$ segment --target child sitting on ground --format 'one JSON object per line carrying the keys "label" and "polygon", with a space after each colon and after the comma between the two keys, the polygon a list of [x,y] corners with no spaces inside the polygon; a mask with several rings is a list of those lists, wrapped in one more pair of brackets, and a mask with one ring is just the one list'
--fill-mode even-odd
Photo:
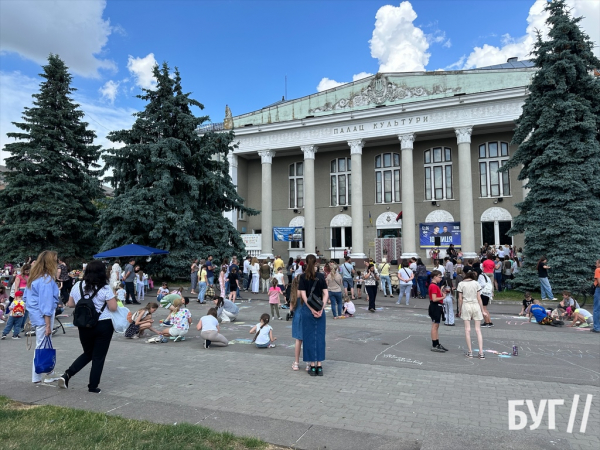
{"label": "child sitting on ground", "polygon": [[274,342],[277,338],[273,336],[273,328],[269,325],[270,317],[267,313],[261,315],[260,319],[260,323],[256,325],[250,330],[250,334],[256,333],[252,341],[256,346],[258,348],[274,348],[275,346]]}
{"label": "child sitting on ground", "polygon": [[354,303],[351,300],[349,296],[345,296],[344,300],[343,309],[343,315],[339,317],[341,318],[354,317],[355,312],[356,312]]}
{"label": "child sitting on ground", "polygon": [[361,271],[357,271],[356,273],[356,277],[355,277],[357,293],[356,294],[356,298],[361,298],[362,300],[362,295],[361,291],[363,280]]}
{"label": "child sitting on ground", "polygon": [[162,331],[163,336],[168,337],[174,337],[175,342],[182,340],[185,340],[185,336],[188,332],[192,321],[190,311],[185,307],[189,301],[187,298],[187,303],[180,296],[179,298],[175,299],[171,308],[171,313],[167,319],[170,319],[171,327],[167,330]]}
{"label": "child sitting on ground", "polygon": [[167,295],[169,294],[169,290],[167,282],[163,282],[161,287],[158,289],[157,294],[157,301],[160,302],[161,302],[162,298]]}
{"label": "child sitting on ground", "polygon": [[146,306],[132,315],[132,321],[126,330],[124,334],[125,337],[131,339],[137,339],[143,336],[145,330],[149,330],[160,336],[161,332],[152,328],[153,321],[152,314],[155,313],[159,306],[157,303],[149,302]]}
{"label": "child sitting on ground", "polygon": [[[525,297],[522,302],[522,308],[520,314],[519,312],[519,316],[521,316],[525,315],[525,311],[533,304],[534,300],[531,296],[531,292],[525,292]],[[531,317],[530,313],[526,316],[531,319]]]}
{"label": "child sitting on ground", "polygon": [[537,323],[541,325],[561,326],[564,325],[564,322],[557,320],[553,318],[548,315],[548,310],[540,304],[540,301],[536,299],[527,309],[526,312],[530,318],[529,321],[531,322],[532,318],[535,317]]}
{"label": "child sitting on ground", "polygon": [[565,290],[562,293],[563,298],[557,307],[558,313],[561,318],[565,317],[565,316],[571,319],[573,314],[575,310],[580,308],[580,307],[577,301],[573,299],[570,292]]}
{"label": "child sitting on ground", "polygon": [[5,339],[12,329],[13,332],[12,339],[21,339],[19,334],[24,324],[25,312],[25,303],[23,300],[23,291],[15,291],[15,298],[9,307],[9,315],[7,323],[2,332],[1,339]]}
{"label": "child sitting on ground", "polygon": [[269,289],[269,302],[271,310],[271,314],[273,317],[277,315],[278,320],[282,320],[282,317],[280,317],[279,309],[280,303],[280,296],[284,296],[281,290],[278,286],[278,282],[276,278],[271,279],[271,286]]}
{"label": "child sitting on ground", "polygon": [[454,319],[455,319],[453,307],[453,303],[454,299],[452,295],[452,289],[450,286],[446,286],[444,289],[445,298],[444,296],[443,304],[444,312],[446,320],[445,319],[444,325],[449,326],[455,326]]}

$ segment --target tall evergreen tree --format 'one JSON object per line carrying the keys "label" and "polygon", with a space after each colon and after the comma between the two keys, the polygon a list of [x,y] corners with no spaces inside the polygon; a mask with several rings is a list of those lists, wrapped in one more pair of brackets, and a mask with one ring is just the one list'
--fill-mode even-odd
{"label": "tall evergreen tree", "polygon": [[123,148],[106,150],[106,169],[112,169],[112,175],[107,178],[115,189],[115,197],[110,207],[100,212],[101,237],[104,241],[102,248],[106,249],[131,243],[135,243],[170,250],[168,257],[156,259],[146,266],[147,271],[174,278],[188,275],[191,258],[212,255],[219,257],[245,254],[245,247],[239,234],[228,219],[223,216],[223,211],[241,210],[250,215],[258,213],[244,206],[229,175],[228,155],[233,149],[234,132],[198,134],[198,128],[208,117],[195,117],[191,110],[192,105],[204,109],[202,104],[183,93],[179,71],[170,74],[168,65],[164,62],[161,69],[155,65],[153,72],[157,82],[155,90],[145,89],[138,97],[147,102],[145,109],[137,114],[137,120],[130,129],[110,133],[108,137],[111,141],[125,143]]}
{"label": "tall evergreen tree", "polygon": [[539,289],[536,264],[541,255],[547,255],[551,268],[550,279],[554,290],[579,288],[586,279],[590,279],[594,262],[598,257],[598,226],[600,222],[600,78],[594,78],[594,69],[600,68],[600,62],[593,54],[593,42],[579,27],[580,18],[572,18],[564,0],[554,0],[545,7],[550,15],[547,21],[550,31],[547,39],[543,40],[539,33],[533,52],[535,65],[539,68],[532,80],[527,98],[513,138],[513,143],[520,146],[503,170],[523,165],[518,179],[526,181],[526,188],[530,190],[523,202],[516,205],[521,212],[514,220],[510,235],[523,233],[525,240],[524,254],[526,262],[515,283],[522,289]]}
{"label": "tall evergreen tree", "polygon": [[82,121],[84,114],[70,96],[76,89],[70,86],[72,78],[64,62],[56,55],[50,55],[41,75],[45,80],[40,85],[40,92],[34,95],[33,107],[24,109],[21,123],[13,122],[22,132],[7,133],[8,137],[16,138],[17,142],[7,144],[4,149],[12,155],[6,159],[6,188],[0,192],[0,209],[3,213],[0,225],[0,253],[6,259],[14,260],[23,259],[28,255],[35,256],[44,249],[54,249],[65,259],[87,259],[98,250],[96,223],[97,211],[92,201],[102,196],[98,177],[100,146],[93,145],[95,133],[87,128],[87,123]]}

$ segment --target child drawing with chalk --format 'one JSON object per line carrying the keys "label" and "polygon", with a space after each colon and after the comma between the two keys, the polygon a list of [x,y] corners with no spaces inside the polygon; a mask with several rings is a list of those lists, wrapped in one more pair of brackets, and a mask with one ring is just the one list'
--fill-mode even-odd
{"label": "child drawing with chalk", "polygon": [[253,341],[257,348],[274,348],[275,344],[274,342],[277,338],[273,336],[273,329],[269,324],[270,318],[269,314],[263,313],[260,318],[260,322],[256,325],[250,330],[250,334],[255,333]]}
{"label": "child drawing with chalk", "polygon": [[356,311],[354,303],[351,300],[347,295],[344,300],[343,309],[343,314],[340,318],[354,317],[354,315]]}

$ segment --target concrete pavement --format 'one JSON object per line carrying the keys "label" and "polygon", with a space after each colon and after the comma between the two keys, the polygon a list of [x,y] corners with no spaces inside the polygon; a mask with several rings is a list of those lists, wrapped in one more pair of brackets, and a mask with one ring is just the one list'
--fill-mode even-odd
{"label": "concrete pavement", "polygon": [[[0,394],[25,402],[62,405],[166,423],[191,422],[244,435],[254,435],[279,446],[308,449],[434,449],[453,448],[542,449],[557,448],[588,449],[600,446],[600,336],[587,330],[544,327],[517,317],[518,307],[493,304],[491,311],[495,328],[483,329],[486,360],[465,359],[464,329],[460,318],[454,327],[440,326],[440,340],[450,351],[445,354],[431,353],[426,300],[413,300],[410,307],[395,305],[395,299],[378,298],[378,307],[384,308],[373,314],[368,312],[364,300],[358,300],[356,318],[334,321],[327,312],[327,356],[323,377],[309,377],[304,370],[292,372],[294,341],[291,337],[291,322],[273,321],[274,334],[278,337],[276,349],[257,349],[249,343],[249,329],[268,308],[265,294],[240,303],[239,321],[222,325],[221,331],[230,341],[230,347],[205,349],[194,326],[184,343],[148,344],[115,336],[105,365],[100,396],[87,393],[87,368],[71,380],[68,392],[52,386],[35,386],[30,381],[32,351],[27,351],[23,341],[0,341]],[[538,428],[508,431],[508,400],[532,400],[536,409],[544,399],[564,399],[564,405],[556,407],[556,429],[550,431],[547,410]],[[67,328],[67,335],[56,335],[54,343],[58,351],[57,371],[63,371],[81,351],[75,328]],[[593,395],[586,431],[580,432],[586,395]],[[581,395],[571,434],[566,431],[575,394]],[[208,307],[193,302],[190,308],[195,323]],[[513,344],[519,345],[519,357],[495,354],[511,351]],[[520,408],[532,424],[527,405]],[[166,317],[166,310],[159,310],[157,318]]]}

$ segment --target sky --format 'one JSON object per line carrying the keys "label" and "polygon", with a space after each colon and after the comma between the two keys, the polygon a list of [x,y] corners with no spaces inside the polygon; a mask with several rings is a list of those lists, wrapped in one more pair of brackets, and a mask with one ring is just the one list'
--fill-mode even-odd
{"label": "sky", "polygon": [[[10,122],[19,121],[24,108],[32,106],[32,95],[39,90],[41,68],[50,53],[59,54],[73,75],[74,98],[85,114],[85,119],[98,135],[96,142],[106,148],[119,147],[105,138],[110,131],[129,128],[135,119],[132,114],[144,108],[144,102],[136,97],[143,88],[152,89],[155,83],[151,71],[154,64],[166,62],[180,71],[184,90],[204,105],[204,110],[195,109],[195,115],[208,115],[214,123],[223,122],[226,104],[230,107],[234,116],[256,110],[282,99],[298,98],[376,73],[468,69],[506,62],[509,57],[527,58],[535,39],[535,30],[545,31],[544,0],[419,0],[390,2],[374,0],[257,1],[105,0],[0,0],[0,147],[11,141],[5,134],[16,129]],[[575,16],[585,16],[581,26],[597,45],[600,41],[600,0],[568,0]],[[9,155],[2,150],[0,161]],[[594,52],[600,57],[599,46]]]}

